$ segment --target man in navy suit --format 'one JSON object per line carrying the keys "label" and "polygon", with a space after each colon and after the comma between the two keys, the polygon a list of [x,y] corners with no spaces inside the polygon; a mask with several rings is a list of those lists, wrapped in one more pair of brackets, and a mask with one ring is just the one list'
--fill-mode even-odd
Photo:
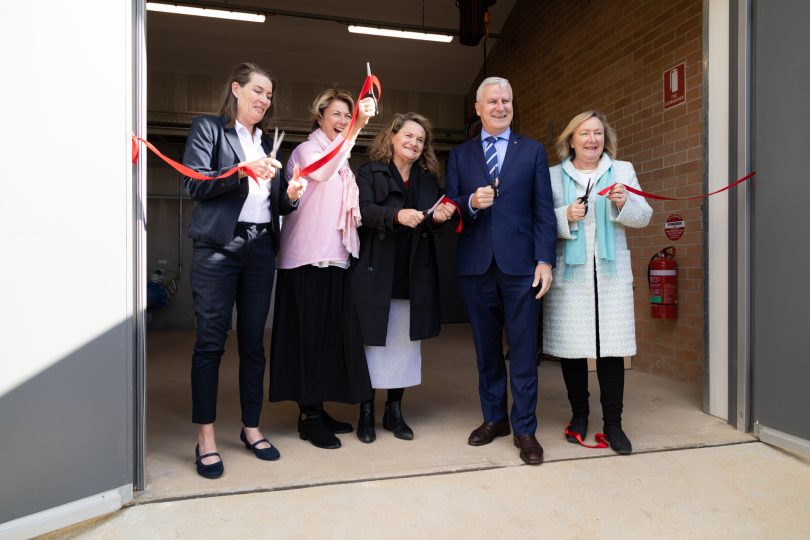
{"label": "man in navy suit", "polygon": [[[555,248],[557,228],[545,149],[541,143],[512,132],[510,126],[513,117],[512,88],[505,78],[491,77],[484,80],[477,90],[475,108],[482,124],[481,135],[467,141],[452,151],[449,158],[446,185],[447,195],[455,201],[461,210],[463,229],[458,240],[458,271],[461,289],[472,328],[479,374],[479,394],[484,420],[483,424],[471,433],[467,443],[474,446],[489,444],[497,437],[510,435],[510,420],[514,434],[513,441],[525,463],[535,465],[543,461],[543,450],[536,438],[537,371],[535,358],[536,326],[540,298],[549,290],[552,279],[552,266],[556,259]],[[507,411],[506,367],[502,351],[502,332],[505,327],[510,354],[509,376],[513,401],[510,415]]]}

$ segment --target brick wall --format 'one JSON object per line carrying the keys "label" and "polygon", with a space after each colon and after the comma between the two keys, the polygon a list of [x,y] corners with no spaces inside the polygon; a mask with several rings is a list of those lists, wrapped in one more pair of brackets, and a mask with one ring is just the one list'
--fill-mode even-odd
{"label": "brick wall", "polygon": [[[687,196],[701,193],[703,183],[702,62],[702,0],[631,0],[620,2],[597,0],[518,0],[502,32],[514,39],[499,40],[488,57],[487,74],[507,77],[514,88],[519,131],[546,143],[551,165],[558,161],[552,150],[554,140],[574,115],[590,108],[604,111],[619,135],[618,158],[633,163],[643,190],[667,196]],[[701,381],[703,370],[703,326],[704,322],[703,251],[700,201],[650,202],[655,212],[648,228],[628,231],[634,273],[638,351],[633,367],[685,381]],[[677,321],[654,320],[649,314],[646,268],[650,256],[669,244],[676,244],[679,275],[679,312]],[[686,102],[668,110],[663,110],[662,86],[663,72],[682,62],[686,62]],[[664,234],[663,224],[672,212],[682,215],[687,225],[682,239],[671,243]]]}

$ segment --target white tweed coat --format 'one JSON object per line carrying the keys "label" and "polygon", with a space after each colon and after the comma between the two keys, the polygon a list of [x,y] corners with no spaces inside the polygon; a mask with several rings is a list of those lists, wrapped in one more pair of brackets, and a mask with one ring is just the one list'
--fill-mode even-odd
{"label": "white tweed coat", "polygon": [[[557,257],[551,290],[544,296],[543,349],[545,353],[562,358],[596,358],[596,298],[593,278],[596,243],[594,223],[596,193],[592,191],[588,212],[584,220],[572,224],[567,221],[561,165],[549,168],[558,230]],[[598,294],[600,352],[601,357],[615,356],[622,357],[636,354],[632,267],[624,227],[640,228],[647,225],[652,215],[652,209],[643,197],[627,192],[628,198],[621,211],[610,201],[610,218],[615,224],[615,275],[607,275],[599,263],[596,267]],[[584,229],[586,237],[586,262],[584,270],[578,270],[578,279],[566,279],[564,254],[566,242]],[[613,165],[615,182],[640,189],[632,164],[624,161],[614,161],[604,153],[593,176],[598,179]],[[573,165],[568,160],[565,164],[566,171],[577,183],[577,196],[584,195],[587,185],[580,185]]]}

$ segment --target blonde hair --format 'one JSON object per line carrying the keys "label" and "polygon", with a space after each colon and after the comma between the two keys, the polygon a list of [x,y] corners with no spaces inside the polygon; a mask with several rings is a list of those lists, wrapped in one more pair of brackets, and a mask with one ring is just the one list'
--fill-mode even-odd
{"label": "blonde hair", "polygon": [[342,101],[347,104],[350,112],[354,110],[354,101],[350,93],[344,90],[332,89],[328,89],[321,92],[314,100],[311,107],[312,130],[314,131],[320,127],[318,120],[321,118],[324,112],[335,99]]}
{"label": "blonde hair", "polygon": [[376,136],[369,150],[369,156],[372,161],[383,163],[389,163],[393,158],[393,149],[392,138],[403,126],[406,122],[411,121],[421,126],[425,132],[425,138],[422,152],[416,162],[421,168],[430,172],[438,178],[440,171],[438,160],[435,155],[432,143],[432,127],[428,118],[413,112],[395,114],[391,120]]}
{"label": "blonde hair", "polygon": [[618,145],[617,136],[616,132],[607,121],[606,116],[601,111],[585,111],[573,117],[556,141],[555,147],[559,158],[563,162],[566,158],[575,159],[575,152],[571,145],[571,139],[574,133],[580,125],[591,118],[598,118],[604,126],[605,136],[604,151],[611,159],[615,159]]}

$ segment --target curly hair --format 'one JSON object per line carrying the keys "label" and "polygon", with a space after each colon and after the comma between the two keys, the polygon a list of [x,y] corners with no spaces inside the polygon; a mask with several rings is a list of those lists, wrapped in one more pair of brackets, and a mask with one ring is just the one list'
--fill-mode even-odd
{"label": "curly hair", "polygon": [[416,162],[422,169],[430,172],[438,178],[440,174],[439,162],[435,155],[432,142],[432,127],[430,122],[426,117],[414,112],[396,113],[386,126],[376,136],[369,150],[369,156],[372,161],[383,163],[389,163],[393,158],[393,150],[392,137],[399,132],[405,123],[409,121],[415,122],[425,130],[425,138],[423,150]]}

